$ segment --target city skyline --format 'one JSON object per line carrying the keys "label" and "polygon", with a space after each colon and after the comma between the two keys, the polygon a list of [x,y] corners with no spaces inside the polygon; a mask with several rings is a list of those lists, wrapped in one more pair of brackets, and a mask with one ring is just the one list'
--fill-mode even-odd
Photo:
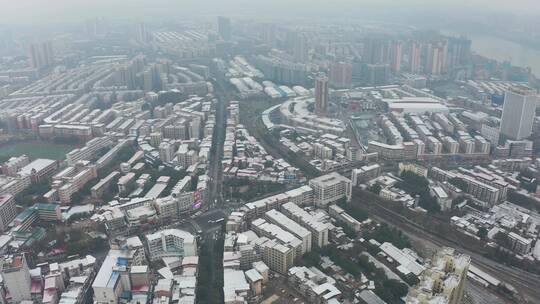
{"label": "city skyline", "polygon": [[[176,15],[183,16],[196,14],[201,15],[219,15],[224,13],[234,16],[255,16],[257,11],[264,10],[266,17],[278,17],[282,15],[277,8],[281,5],[288,5],[290,9],[311,8],[308,10],[298,11],[300,17],[326,16],[335,16],[336,11],[343,13],[352,9],[357,9],[361,12],[367,9],[368,12],[393,8],[397,10],[401,10],[407,14],[414,12],[421,14],[442,14],[449,9],[464,9],[475,10],[479,13],[487,10],[493,12],[526,15],[532,15],[540,11],[534,0],[518,0],[511,4],[504,0],[491,1],[487,0],[437,2],[435,6],[431,1],[419,0],[408,0],[397,3],[393,0],[378,1],[375,3],[371,1],[340,0],[330,6],[322,3],[314,3],[303,0],[297,0],[293,2],[286,2],[282,0],[268,4],[259,3],[254,5],[253,1],[235,0],[225,2],[212,0],[204,2],[191,0],[176,1],[172,0],[140,1],[115,0],[111,1],[100,0],[89,2],[78,0],[74,1],[60,0],[47,1],[46,6],[43,1],[35,0],[20,1],[3,3],[0,16],[3,20],[2,24],[10,23],[21,24],[21,18],[28,19],[22,23],[32,24],[70,22],[85,18],[106,17],[113,18],[118,17],[122,18],[153,19],[160,17],[170,18]],[[363,18],[368,17],[369,15],[359,15]],[[354,15],[348,15],[349,19]]]}
{"label": "city skyline", "polygon": [[0,148],[0,303],[11,304],[241,304],[246,303],[381,304],[540,304],[540,77],[540,6],[530,1],[443,1],[405,0],[316,2],[308,0],[260,2],[243,0],[215,1],[25,0],[0,5]]}

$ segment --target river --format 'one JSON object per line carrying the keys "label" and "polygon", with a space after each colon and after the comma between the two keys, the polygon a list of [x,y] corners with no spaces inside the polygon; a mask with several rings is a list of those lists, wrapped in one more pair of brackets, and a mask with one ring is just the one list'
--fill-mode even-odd
{"label": "river", "polygon": [[[472,50],[477,53],[485,57],[496,60],[501,62],[505,61],[509,61],[512,65],[522,67],[530,67],[536,75],[540,75],[540,50],[507,40],[490,35],[484,34],[476,34],[468,33],[464,35],[472,40]],[[451,31],[443,31],[446,32],[451,33]]]}
{"label": "river", "polygon": [[503,39],[486,35],[469,35],[469,37],[472,41],[472,50],[483,56],[500,61],[508,61],[513,65],[523,67],[530,67],[536,75],[540,74],[540,50],[536,49]]}

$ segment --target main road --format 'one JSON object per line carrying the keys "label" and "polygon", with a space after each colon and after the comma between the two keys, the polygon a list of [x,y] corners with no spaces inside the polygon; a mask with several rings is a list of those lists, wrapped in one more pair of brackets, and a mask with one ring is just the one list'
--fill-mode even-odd
{"label": "main road", "polygon": [[233,96],[227,92],[223,81],[215,80],[212,83],[214,87],[214,94],[217,100],[215,116],[216,121],[215,122],[213,138],[208,170],[209,174],[210,184],[209,182],[208,209],[210,210],[223,207],[222,187],[223,181],[223,170],[222,166],[223,150],[226,130],[227,112],[228,103]]}
{"label": "main road", "polygon": [[227,106],[232,97],[227,91],[224,84],[217,80],[212,81],[217,102],[215,108],[215,124],[208,166],[209,186],[207,205],[203,207],[203,212],[195,217],[190,222],[200,234],[201,248],[199,278],[202,283],[198,285],[197,292],[198,303],[203,303],[217,304],[223,302],[223,225],[222,221],[215,223],[216,218],[227,216],[227,212],[224,207],[222,193],[223,174],[222,163],[226,126],[227,114]]}

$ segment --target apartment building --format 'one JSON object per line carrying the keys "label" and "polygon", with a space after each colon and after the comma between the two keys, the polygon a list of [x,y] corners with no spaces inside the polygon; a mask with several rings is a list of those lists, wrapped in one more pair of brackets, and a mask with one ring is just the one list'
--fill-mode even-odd
{"label": "apartment building", "polygon": [[266,220],[261,218],[254,220],[251,224],[251,229],[260,236],[263,236],[277,241],[281,244],[287,245],[295,250],[293,259],[300,257],[305,253],[306,253],[306,249],[303,245],[302,241],[297,238],[292,234],[280,228],[279,226],[266,222]]}
{"label": "apartment building", "polygon": [[2,166],[2,173],[9,176],[16,176],[17,172],[22,168],[30,163],[30,161],[29,157],[25,155],[22,155],[18,157],[12,157],[7,160]]}
{"label": "apartment building", "polygon": [[[57,174],[53,178],[53,191],[57,191],[58,200],[63,204],[70,204],[72,196],[75,193],[85,186],[88,182],[97,177],[97,170],[96,166],[92,165],[87,161],[80,161],[74,165],[76,166],[68,167]],[[54,195],[47,193],[47,197],[54,197]]]}
{"label": "apartment building", "polygon": [[17,215],[17,213],[14,196],[10,194],[4,194],[0,196],[0,232],[4,232],[8,229],[8,225],[14,220]]}
{"label": "apartment building", "polygon": [[330,216],[343,223],[349,227],[350,228],[356,231],[360,231],[362,224],[362,223],[357,220],[350,215],[342,208],[336,205],[331,205],[328,210]]}
{"label": "apartment building", "polygon": [[270,210],[265,213],[265,218],[271,223],[278,226],[284,230],[290,233],[300,240],[302,241],[302,247],[305,251],[302,253],[310,252],[312,247],[312,236],[311,232],[286,216],[282,213],[276,210]]}
{"label": "apartment building", "polygon": [[77,162],[82,161],[86,161],[91,160],[97,156],[99,151],[103,149],[112,145],[114,143],[110,137],[97,137],[87,142],[85,146],[81,148],[75,149],[66,154],[66,158],[68,165],[72,166],[76,164]]}
{"label": "apartment building", "polygon": [[263,243],[259,245],[261,249],[263,260],[268,266],[272,270],[281,274],[286,274],[288,270],[294,265],[295,249],[289,246],[281,244],[275,240],[268,240]]}
{"label": "apartment building", "polygon": [[335,172],[329,174],[318,177],[309,181],[309,185],[313,190],[313,197],[315,206],[320,207],[325,207],[340,200],[345,198],[348,202],[351,198],[352,185],[351,180]]}
{"label": "apartment building", "polygon": [[0,175],[0,194],[10,194],[14,196],[21,192],[27,188],[31,185],[31,180],[30,176],[21,176],[13,177],[4,175]]}
{"label": "apartment building", "polygon": [[352,171],[352,175],[351,177],[352,181],[352,185],[356,186],[360,183],[363,183],[377,177],[381,174],[382,170],[380,165],[376,164],[372,164],[374,165],[364,166],[360,167],[362,168],[354,169]]}
{"label": "apartment building", "polygon": [[149,258],[151,261],[155,261],[165,257],[180,257],[197,255],[197,245],[196,238],[192,234],[182,230],[176,229],[166,229],[150,234],[146,235],[147,247],[148,245]]}
{"label": "apartment building", "polygon": [[105,258],[96,276],[92,285],[93,291],[93,302],[97,304],[116,304],[120,303],[120,297],[124,291],[128,291],[131,290],[131,281],[129,277],[129,268],[133,259],[133,251],[129,250],[111,249]]}
{"label": "apartment building", "polygon": [[446,182],[456,178],[463,180],[467,185],[465,192],[486,203],[486,206],[492,206],[501,200],[501,194],[499,189],[471,176],[459,173],[460,172],[452,172],[443,170],[437,167],[433,167],[430,171],[430,177],[438,181],[442,182]]}
{"label": "apartment building", "polygon": [[519,253],[517,254],[525,255],[531,252],[532,245],[533,241],[532,239],[526,238],[514,232],[510,232],[508,235],[508,238],[510,242],[511,248],[514,252]]}
{"label": "apartment building", "polygon": [[92,198],[96,198],[96,199],[100,197],[107,191],[108,191],[109,186],[120,176],[120,172],[116,171],[114,171],[102,179],[96,184],[91,188],[91,194]]}
{"label": "apartment building", "polygon": [[316,218],[303,209],[297,205],[293,203],[287,203],[282,205],[280,211],[286,216],[298,223],[305,228],[309,230],[312,234],[312,244],[320,248],[328,245],[328,238],[329,228],[327,224]]}
{"label": "apartment building", "polygon": [[57,161],[49,159],[36,159],[27,165],[21,168],[18,173],[19,176],[29,176],[32,182],[38,182],[42,179],[46,177],[50,176],[57,170],[58,166]]}
{"label": "apartment building", "polygon": [[4,256],[0,262],[0,273],[3,277],[3,281],[9,293],[13,303],[19,303],[25,301],[32,301],[31,292],[31,277],[29,268],[25,255],[21,254],[20,255],[8,256]]}
{"label": "apartment building", "polygon": [[313,205],[313,189],[309,186],[303,186],[298,188],[290,190],[286,192],[267,197],[253,202],[247,203],[245,206],[247,209],[246,215],[248,219],[252,219],[263,216],[266,211],[273,209],[278,209],[284,204],[290,202],[300,206],[306,206]]}

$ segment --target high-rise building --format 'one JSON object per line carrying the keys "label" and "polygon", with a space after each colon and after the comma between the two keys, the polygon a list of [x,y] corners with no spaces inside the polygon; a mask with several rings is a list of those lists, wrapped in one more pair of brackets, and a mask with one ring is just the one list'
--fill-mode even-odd
{"label": "high-rise building", "polygon": [[29,54],[30,64],[32,68],[37,69],[41,69],[53,66],[54,64],[54,54],[51,40],[46,42],[30,44],[29,49]]}
{"label": "high-rise building", "polygon": [[402,42],[400,41],[393,41],[391,45],[390,52],[390,62],[393,72],[398,72],[401,70],[402,50]]}
{"label": "high-rise building", "polygon": [[178,161],[178,162],[183,168],[187,168],[192,165],[196,163],[198,159],[198,154],[193,150],[189,150],[189,148],[187,144],[181,144],[178,149],[176,153]]}
{"label": "high-rise building", "polygon": [[501,120],[500,133],[508,139],[519,140],[529,137],[531,135],[537,102],[537,92],[527,87],[520,86],[512,88],[506,92],[504,101],[502,117]]}
{"label": "high-rise building", "polygon": [[4,30],[0,34],[3,37],[0,42],[0,49],[10,49],[15,43],[13,35],[13,31],[10,29],[8,28]]}
{"label": "high-rise building", "polygon": [[88,19],[85,21],[85,25],[86,33],[87,34],[89,38],[95,38],[99,36],[103,36],[106,33],[107,27],[105,20],[95,18],[97,19]]}
{"label": "high-rise building", "polygon": [[218,32],[220,36],[223,40],[228,41],[232,39],[232,30],[231,21],[228,17],[219,16],[218,19]]}
{"label": "high-rise building", "polygon": [[301,33],[296,33],[296,39],[294,40],[293,55],[295,61],[298,62],[306,62],[309,56],[308,41],[305,33]]}
{"label": "high-rise building", "polygon": [[352,64],[344,62],[336,62],[331,64],[330,69],[330,76],[329,81],[332,86],[338,88],[350,88],[352,84],[352,73],[353,71]]}
{"label": "high-rise building", "polygon": [[200,118],[196,117],[190,122],[189,123],[189,134],[190,138],[192,138],[199,139],[200,135],[200,128],[201,124],[200,122]]}
{"label": "high-rise building", "polygon": [[365,82],[369,85],[374,85],[372,86],[380,85],[384,85],[388,83],[390,78],[390,66],[387,64],[366,64],[366,69]]}
{"label": "high-rise building", "polygon": [[151,38],[151,33],[148,32],[145,24],[141,22],[137,24],[136,39],[138,42],[143,43],[149,42]]}
{"label": "high-rise building", "polygon": [[31,277],[29,268],[25,256],[21,254],[22,255],[4,256],[0,262],[0,273],[11,297],[11,303],[19,303],[26,300],[31,301]]}
{"label": "high-rise building", "polygon": [[456,254],[453,248],[444,248],[435,254],[430,267],[423,271],[420,277],[420,283],[409,291],[406,300],[406,304],[420,304],[439,303],[456,304],[460,303],[464,293],[465,284],[467,279],[467,275],[471,260],[469,256],[461,254]]}
{"label": "high-rise building", "polygon": [[471,40],[464,37],[452,38],[454,37],[448,39],[448,54],[446,62],[447,70],[466,63],[470,59],[471,51]]}
{"label": "high-rise building", "polygon": [[276,42],[277,30],[276,25],[272,23],[267,23],[269,24],[265,24],[262,33],[262,38],[266,45],[270,46],[274,46]]}
{"label": "high-rise building", "polygon": [[421,45],[420,43],[416,41],[412,41],[411,43],[409,57],[409,69],[411,73],[419,73],[421,70]]}
{"label": "high-rise building", "polygon": [[439,42],[429,43],[427,46],[427,57],[425,69],[426,74],[434,76],[438,76],[446,72],[447,45],[446,41],[441,41]]}
{"label": "high-rise building", "polygon": [[311,74],[311,69],[309,65],[302,63],[275,57],[269,57],[260,55],[255,58],[255,62],[257,69],[261,70],[265,77],[270,80],[281,84],[298,85],[309,85],[309,77]]}
{"label": "high-rise building", "polygon": [[328,82],[329,80],[327,76],[323,74],[319,74],[315,79],[315,111],[317,115],[325,116],[327,113],[328,104],[329,100],[329,93]]}
{"label": "high-rise building", "polygon": [[390,52],[389,41],[385,39],[373,38],[368,38],[364,43],[363,51],[363,55],[362,59],[364,63],[371,64],[385,64],[389,63]]}

